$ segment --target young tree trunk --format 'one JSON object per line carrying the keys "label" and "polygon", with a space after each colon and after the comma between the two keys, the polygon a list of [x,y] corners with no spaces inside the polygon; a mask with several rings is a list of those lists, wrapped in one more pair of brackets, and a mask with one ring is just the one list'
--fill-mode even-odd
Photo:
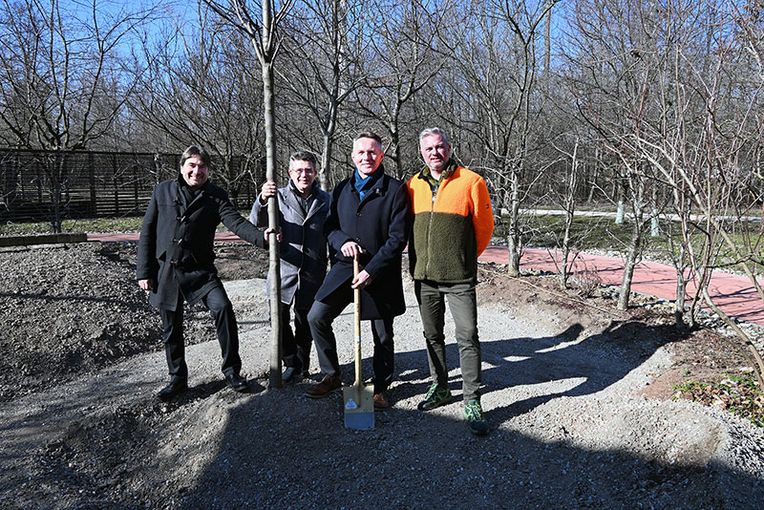
{"label": "young tree trunk", "polygon": [[[280,256],[276,232],[270,234],[268,239],[269,255],[271,338],[269,385],[277,388],[282,386],[281,367],[282,325],[280,319]],[[261,58],[261,67],[263,83],[264,113],[265,144],[266,152],[266,179],[275,182],[276,178],[275,165],[276,161],[275,138],[275,123],[274,92],[273,53],[264,52],[265,58]],[[262,10],[263,30],[261,34],[262,42],[262,47],[268,49],[273,47],[270,37],[273,32],[273,15],[271,1],[262,1]],[[278,229],[279,225],[279,211],[276,197],[270,197],[268,201],[268,218],[269,228]]]}
{"label": "young tree trunk", "polygon": [[562,289],[566,289],[570,275],[570,264],[572,266],[570,240],[571,242],[571,233],[576,207],[576,201],[575,194],[578,183],[578,140],[576,140],[573,149],[572,154],[570,154],[571,162],[571,166],[566,193],[563,199],[565,215],[562,245],[562,261],[560,269],[560,285]]}
{"label": "young tree trunk", "polygon": [[321,189],[329,192],[331,185],[330,174],[330,165],[333,146],[331,134],[324,132],[322,141],[321,166],[318,178]]}
{"label": "young tree trunk", "polygon": [[[263,83],[263,102],[266,160],[266,179],[275,182],[276,178],[275,167],[276,161],[275,138],[274,63],[278,46],[276,33],[279,22],[287,13],[292,5],[292,1],[288,0],[282,3],[280,11],[276,12],[274,0],[261,0],[261,23],[257,23],[249,11],[247,3],[232,0],[225,5],[215,0],[204,0],[217,14],[247,35],[255,48],[260,63]],[[281,353],[282,325],[280,321],[280,258],[276,232],[268,237],[269,250],[270,306],[272,336],[270,358],[269,385],[277,388],[282,386],[281,363]],[[274,196],[268,199],[268,227],[275,230],[279,228],[279,217],[278,202]]]}
{"label": "young tree trunk", "polygon": [[58,176],[55,174],[58,172],[53,172],[50,176],[51,205],[50,217],[50,223],[52,231],[57,234],[62,232],[62,188]]}
{"label": "young tree trunk", "polygon": [[[676,272],[676,298],[674,308],[675,324],[678,326],[684,326],[684,319],[685,299],[687,283],[685,278],[684,271],[685,268],[684,261],[686,257],[685,252],[685,247],[680,245],[679,250],[678,261],[675,266]],[[691,326],[695,321],[691,319]]]}
{"label": "young tree trunk", "polygon": [[[269,257],[271,340],[269,385],[275,387],[281,387],[281,359],[282,325],[280,319],[280,255],[276,232],[270,234],[268,239]],[[262,67],[264,102],[264,117],[266,157],[266,178],[270,181],[275,181],[275,162],[276,158],[275,147],[275,126],[273,80],[273,70],[271,65],[263,63]],[[279,211],[276,197],[270,197],[268,201],[268,218],[269,228],[279,228]],[[264,20],[265,14],[267,2],[263,2]]]}
{"label": "young tree trunk", "polygon": [[517,171],[512,170],[511,176],[511,184],[510,211],[507,240],[508,252],[508,267],[507,269],[509,276],[515,277],[520,275],[520,255],[521,245],[520,240],[519,217],[520,202],[519,197],[519,176]]}
{"label": "young tree trunk", "polygon": [[617,308],[620,310],[625,310],[629,307],[630,291],[634,274],[635,267],[637,263],[640,253],[642,237],[641,224],[641,218],[635,216],[633,225],[632,236],[624,268],[624,273],[619,293]]}

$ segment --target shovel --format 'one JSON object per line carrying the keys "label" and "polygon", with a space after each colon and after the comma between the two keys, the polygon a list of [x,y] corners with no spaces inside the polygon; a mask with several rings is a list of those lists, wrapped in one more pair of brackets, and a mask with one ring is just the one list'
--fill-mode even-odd
{"label": "shovel", "polygon": [[[355,357],[355,381],[352,386],[343,388],[345,428],[363,430],[374,429],[373,388],[362,383],[361,362],[362,358],[361,353],[360,297],[360,289],[354,289],[354,323]],[[358,276],[359,270],[358,255],[354,259],[354,276]]]}

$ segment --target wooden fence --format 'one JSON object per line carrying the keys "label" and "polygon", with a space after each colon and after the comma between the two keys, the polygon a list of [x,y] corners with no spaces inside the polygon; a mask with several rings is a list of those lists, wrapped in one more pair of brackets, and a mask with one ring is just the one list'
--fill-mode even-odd
{"label": "wooden fence", "polygon": [[[143,214],[153,189],[158,182],[178,175],[178,154],[165,154],[114,152],[59,152],[0,149],[0,222],[46,221],[51,218],[55,209],[54,200],[58,195],[60,216],[64,219],[135,216]],[[219,159],[213,158],[211,178],[228,191],[237,208],[248,209],[257,193],[258,184],[263,182],[265,172],[262,163],[238,156],[232,158],[226,168]]]}

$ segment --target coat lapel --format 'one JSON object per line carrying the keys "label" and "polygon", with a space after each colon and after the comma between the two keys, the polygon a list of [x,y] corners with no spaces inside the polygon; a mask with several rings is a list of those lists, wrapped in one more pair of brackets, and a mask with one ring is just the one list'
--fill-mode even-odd
{"label": "coat lapel", "polygon": [[294,192],[293,192],[288,185],[282,194],[282,198],[285,206],[286,206],[292,211],[292,215],[300,221],[300,224],[304,223],[306,218],[298,199]]}
{"label": "coat lapel", "polygon": [[316,187],[313,192],[314,194],[314,199],[311,204],[310,208],[307,214],[305,219],[306,221],[314,215],[324,206],[325,202],[321,193],[320,188]]}

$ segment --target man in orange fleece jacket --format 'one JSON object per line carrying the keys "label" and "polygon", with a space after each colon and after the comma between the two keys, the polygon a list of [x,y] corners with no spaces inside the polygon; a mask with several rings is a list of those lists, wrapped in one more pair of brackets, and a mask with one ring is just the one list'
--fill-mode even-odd
{"label": "man in orange fleece jacket", "polygon": [[477,283],[477,258],[489,244],[494,226],[493,212],[486,183],[481,176],[458,164],[451,156],[452,150],[446,133],[441,128],[428,128],[419,135],[420,150],[426,166],[407,182],[413,218],[412,234],[409,241],[410,270],[415,282],[415,291],[423,324],[431,375],[434,381],[418,408],[427,411],[449,403],[451,395],[448,385],[444,329],[444,317],[446,296],[455,324],[455,335],[459,350],[463,382],[464,418],[471,432],[482,436],[489,431],[480,405],[481,357],[477,326],[477,311],[475,287]]}

